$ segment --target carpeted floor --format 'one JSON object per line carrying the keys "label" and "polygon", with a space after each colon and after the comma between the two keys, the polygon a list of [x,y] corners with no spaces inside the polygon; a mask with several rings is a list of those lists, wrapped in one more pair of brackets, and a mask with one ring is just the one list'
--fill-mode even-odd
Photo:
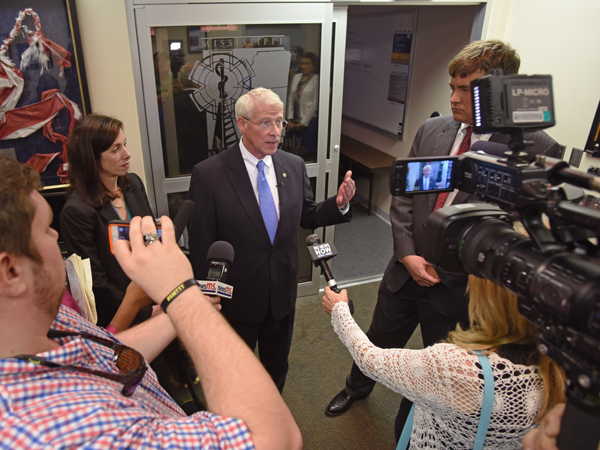
{"label": "carpeted floor", "polygon": [[[290,369],[282,397],[290,409],[303,435],[305,450],[395,450],[393,426],[401,396],[378,383],[373,392],[367,399],[356,402],[346,414],[334,418],[326,416],[324,412],[328,403],[345,385],[345,378],[351,369],[352,358],[333,330],[329,315],[322,310],[320,295],[298,298],[294,334],[289,361]],[[379,281],[349,287],[348,292],[355,305],[354,319],[365,332],[369,327],[376,301]],[[194,410],[189,393],[181,383],[170,384],[169,392],[178,403]],[[407,348],[423,348],[418,327],[408,344]],[[205,401],[198,383],[195,387],[201,400]]]}
{"label": "carpeted floor", "polygon": [[387,265],[393,253],[393,243],[391,225],[376,215],[367,215],[367,209],[357,202],[353,202],[353,220],[349,223],[336,226],[334,243],[339,254],[331,262],[332,271],[337,282],[342,284],[349,281],[362,280],[370,280],[378,276],[382,276]]}
{"label": "carpeted floor", "polygon": [[[328,403],[345,386],[345,379],[352,365],[352,358],[333,330],[329,315],[322,310],[321,295],[297,299],[295,330],[290,357],[290,368],[283,396],[302,432],[305,450],[378,450],[395,449],[393,424],[401,396],[378,384],[368,398],[355,403],[345,415],[333,418],[325,415],[324,411]],[[379,282],[373,282],[348,288],[349,297],[355,302],[355,319],[364,331],[368,329],[375,304]],[[422,348],[419,332],[408,343],[409,348]]]}

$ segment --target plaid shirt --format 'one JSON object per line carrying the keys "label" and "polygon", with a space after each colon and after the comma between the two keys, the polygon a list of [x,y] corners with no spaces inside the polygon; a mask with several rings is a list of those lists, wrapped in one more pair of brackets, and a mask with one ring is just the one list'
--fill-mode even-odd
{"label": "plaid shirt", "polygon": [[[30,450],[66,448],[105,449],[128,448],[165,449],[255,449],[246,424],[240,420],[218,416],[207,412],[200,412],[188,417],[159,385],[155,374],[150,368],[131,397],[121,395],[122,384],[98,376],[67,370],[58,370],[15,359],[0,359],[0,449],[29,449]],[[68,337],[57,339],[62,347],[38,355],[52,361],[118,373],[112,361],[113,351],[90,340]],[[61,306],[52,328],[87,333],[108,339],[116,339],[110,333],[87,322],[68,308]]]}

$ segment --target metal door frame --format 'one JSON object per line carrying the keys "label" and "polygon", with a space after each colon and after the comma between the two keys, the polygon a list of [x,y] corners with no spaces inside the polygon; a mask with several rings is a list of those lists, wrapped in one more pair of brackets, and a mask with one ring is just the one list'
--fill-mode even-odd
{"label": "metal door frame", "polygon": [[[346,31],[346,6],[334,6],[331,2],[305,3],[300,2],[288,3],[217,3],[173,4],[168,0],[163,0],[159,5],[157,0],[126,0],[131,50],[144,165],[148,197],[154,204],[157,215],[168,214],[167,194],[189,190],[190,177],[165,178],[154,73],[150,27],[240,24],[247,25],[294,24],[321,24],[321,51],[319,127],[317,162],[306,164],[308,176],[316,179],[315,200],[321,201],[337,192],[343,77]],[[298,284],[298,296],[315,294],[324,283],[320,282],[319,271],[314,267],[311,281]],[[314,231],[329,241],[333,240],[334,226]],[[325,62],[332,60],[333,25],[335,21],[335,43],[333,67]],[[326,149],[329,141],[331,150]]]}

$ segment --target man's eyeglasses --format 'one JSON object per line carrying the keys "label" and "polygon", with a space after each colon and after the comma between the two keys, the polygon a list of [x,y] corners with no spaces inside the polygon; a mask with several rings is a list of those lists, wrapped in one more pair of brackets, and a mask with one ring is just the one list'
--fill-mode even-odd
{"label": "man's eyeglasses", "polygon": [[101,371],[65,364],[58,363],[33,355],[20,355],[13,357],[16,359],[27,361],[40,365],[61,370],[71,370],[91,374],[118,382],[123,383],[122,395],[128,397],[132,395],[141,382],[147,369],[143,356],[137,351],[114,341],[83,333],[77,333],[68,331],[50,330],[47,335],[49,338],[60,337],[76,336],[93,341],[106,347],[114,350],[113,362],[121,373],[119,374]]}
{"label": "man's eyeglasses", "polygon": [[270,130],[274,124],[276,128],[281,129],[286,127],[288,123],[286,120],[282,120],[278,119],[279,120],[273,121],[265,120],[259,123],[251,121],[250,119],[243,117],[242,116],[243,119],[248,121],[258,126],[264,131]]}

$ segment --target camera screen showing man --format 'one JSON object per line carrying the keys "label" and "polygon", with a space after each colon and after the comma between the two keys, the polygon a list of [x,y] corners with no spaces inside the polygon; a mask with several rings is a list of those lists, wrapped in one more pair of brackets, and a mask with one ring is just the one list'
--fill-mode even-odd
{"label": "camera screen showing man", "polygon": [[443,160],[445,161],[421,162],[417,161],[408,163],[408,167],[406,181],[406,192],[412,192],[430,190],[448,189],[450,186],[453,160]]}

